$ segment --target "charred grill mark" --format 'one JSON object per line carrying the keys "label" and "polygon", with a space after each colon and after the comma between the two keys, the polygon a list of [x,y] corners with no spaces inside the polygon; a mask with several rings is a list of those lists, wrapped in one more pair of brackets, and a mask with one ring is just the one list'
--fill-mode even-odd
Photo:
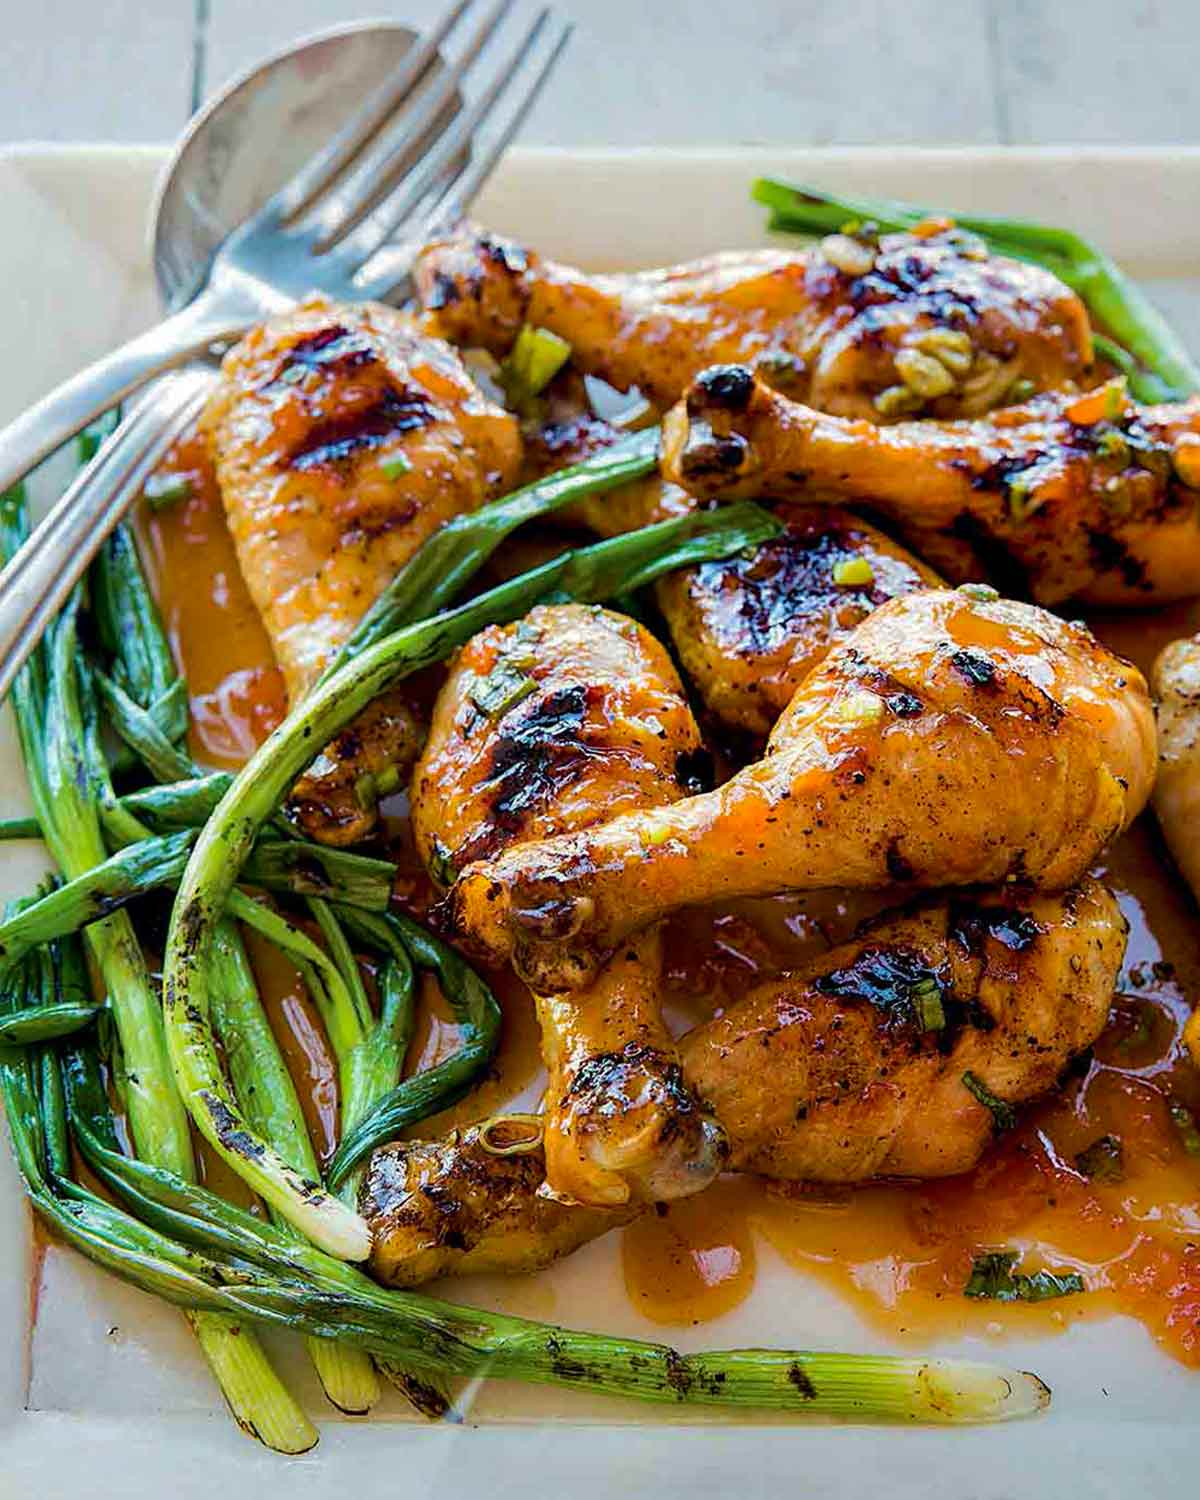
{"label": "charred grill mark", "polygon": [[815,1386],[810,1378],[798,1362],[794,1362],[788,1368],[787,1377],[789,1382],[796,1390],[803,1400],[815,1400],[818,1394]]}
{"label": "charred grill mark", "polygon": [[1013,952],[1022,953],[1031,949],[1045,930],[1030,913],[1019,909],[1000,906],[987,906],[965,901],[957,901],[952,904],[948,936],[968,954],[977,958],[983,956],[985,940],[990,936]]}
{"label": "charred grill mark", "polygon": [[300,339],[287,350],[281,369],[281,376],[292,369],[319,370],[327,373],[344,374],[378,361],[378,356],[364,333],[350,331],[340,325],[334,325]]}
{"label": "charred grill mark", "polygon": [[485,788],[489,814],[454,855],[458,868],[474,859],[487,857],[520,833],[534,814],[552,804],[589,761],[581,738],[587,708],[601,689],[575,683],[529,699],[504,717],[496,731]]}
{"label": "charred grill mark", "polygon": [[691,750],[680,751],[675,758],[674,772],[677,783],[688,795],[698,795],[711,789],[715,781],[715,766],[712,752],[701,746]]}
{"label": "charred grill mark", "polygon": [[954,652],[950,658],[951,665],[967,683],[974,687],[989,687],[994,684],[997,671],[996,664],[987,656],[981,652],[963,648]]}
{"label": "charred grill mark", "polygon": [[932,988],[941,1001],[949,998],[947,982],[939,971],[931,967],[919,950],[899,945],[864,947],[846,968],[826,972],[815,979],[814,988],[820,993],[842,1001],[867,1002],[881,1012],[888,1029],[922,1030],[915,1002],[918,993]]}
{"label": "charred grill mark", "polygon": [[[265,1155],[265,1147],[249,1133],[238,1125],[232,1113],[220,1098],[206,1090],[203,1099],[219,1143],[233,1154],[246,1160],[257,1161]],[[319,1191],[319,1184],[305,1182],[303,1186],[305,1190]]]}
{"label": "charred grill mark", "polygon": [[[912,692],[896,677],[864,657],[852,647],[845,650],[842,660],[846,674],[883,699],[890,712],[901,718],[915,717],[923,712],[924,705],[920,697]],[[914,586],[919,589],[920,583],[914,576]]]}
{"label": "charred grill mark", "polygon": [[424,392],[416,389],[401,391],[389,387],[378,400],[364,410],[314,423],[303,442],[289,455],[288,464],[293,470],[304,471],[328,465],[337,465],[361,451],[377,448],[399,433],[414,431],[431,425],[438,420],[437,410]]}

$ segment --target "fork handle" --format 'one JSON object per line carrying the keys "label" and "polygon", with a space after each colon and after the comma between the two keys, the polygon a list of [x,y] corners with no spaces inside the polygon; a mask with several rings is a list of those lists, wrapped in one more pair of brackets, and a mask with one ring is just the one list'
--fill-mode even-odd
{"label": "fork handle", "polygon": [[174,440],[195,420],[216,381],[215,373],[202,367],[170,373],[131,411],[0,573],[0,702],[4,698],[23,663],[92,560],[103,541],[141,491],[146,478]]}
{"label": "fork handle", "polygon": [[203,292],[193,302],[61,384],[0,431],[0,494],[4,494],[42,461],[106,411],[121,402],[155,376],[201,354],[213,344],[237,335],[257,317],[253,307],[236,305],[227,295],[217,299]]}

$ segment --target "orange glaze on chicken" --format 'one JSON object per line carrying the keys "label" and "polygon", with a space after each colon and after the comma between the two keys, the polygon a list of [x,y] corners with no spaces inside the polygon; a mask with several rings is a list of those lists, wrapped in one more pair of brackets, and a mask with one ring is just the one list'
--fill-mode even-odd
{"label": "orange glaze on chicken", "polygon": [[1024,880],[1052,890],[1072,883],[1145,805],[1156,764],[1154,722],[1143,677],[1099,645],[1089,633],[1031,605],[996,599],[971,588],[906,594],[877,609],[808,678],[772,731],[764,755],[712,792],[513,848],[463,869],[448,897],[448,919],[461,939],[494,961],[511,956],[521,972],[546,984],[571,984],[627,933],[684,905],[825,886],[952,885]]}
{"label": "orange glaze on chicken", "polygon": [[[661,806],[684,796],[703,761],[699,732],[668,654],[646,630],[630,618],[596,606],[556,605],[534,608],[520,623],[480,631],[456,656],[434,710],[428,743],[414,773],[411,799],[417,846],[435,878],[446,885],[462,864],[548,834],[586,826],[616,809]],[[683,1082],[673,1044],[660,1016],[658,977],[661,965],[657,931],[652,927],[632,937],[587,984],[566,995],[534,982],[548,1073],[545,1138],[547,1184],[557,1195],[601,1207],[674,1198],[707,1186],[725,1161],[725,1141],[710,1115]]]}
{"label": "orange glaze on chicken", "polygon": [[824,410],[881,422],[902,412],[948,417],[980,414],[1002,404],[1019,381],[1052,391],[1088,380],[1093,349],[1087,315],[1081,300],[1046,270],[988,254],[979,243],[933,221],[916,233],[885,236],[879,245],[847,248],[840,235],[806,251],[734,251],[666,269],[590,276],[494,235],[472,232],[428,246],[416,265],[418,288],[433,330],[458,343],[506,354],[523,322],[547,328],[571,343],[575,367],[625,390],[637,386],[654,404],[667,405],[678,397],[690,378],[708,365],[733,361],[756,365],[795,396]]}
{"label": "orange glaze on chicken", "polygon": [[1076,597],[1097,605],[1148,604],[1193,596],[1200,578],[1200,397],[1175,406],[1135,407],[1117,382],[1082,396],[1051,395],[973,421],[907,422],[890,428],[828,415],[782,396],[741,365],[704,371],[663,423],[663,474],[701,499],[759,496],[866,505],[900,525],[910,545],[951,581],[986,578],[1013,595],[1052,605]]}

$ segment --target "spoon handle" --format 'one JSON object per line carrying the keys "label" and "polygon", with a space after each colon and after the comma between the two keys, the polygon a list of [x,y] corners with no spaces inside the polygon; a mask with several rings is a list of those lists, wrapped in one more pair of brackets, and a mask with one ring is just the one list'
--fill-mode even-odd
{"label": "spoon handle", "polygon": [[172,443],[197,418],[217,379],[209,368],[197,367],[170,373],[157,384],[118,427],[0,573],[0,702],[46,627],[81,578],[106,537],[140,493],[147,477]]}
{"label": "spoon handle", "polygon": [[154,376],[195,358],[215,343],[235,336],[262,312],[237,299],[203,293],[190,304],[72,376],[0,431],[0,495],[4,494],[46,458],[101,415],[130,396]]}

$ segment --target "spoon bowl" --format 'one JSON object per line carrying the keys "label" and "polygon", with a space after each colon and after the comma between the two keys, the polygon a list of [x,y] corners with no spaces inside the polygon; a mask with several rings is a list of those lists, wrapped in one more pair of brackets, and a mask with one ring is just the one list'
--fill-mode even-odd
{"label": "spoon bowl", "polygon": [[166,310],[175,311],[188,303],[206,279],[216,251],[229,234],[256,212],[335,132],[353,102],[366,97],[391,74],[416,40],[416,34],[402,25],[370,21],[332,29],[298,41],[231,81],[194,116],[162,172],[151,213],[152,263]]}

